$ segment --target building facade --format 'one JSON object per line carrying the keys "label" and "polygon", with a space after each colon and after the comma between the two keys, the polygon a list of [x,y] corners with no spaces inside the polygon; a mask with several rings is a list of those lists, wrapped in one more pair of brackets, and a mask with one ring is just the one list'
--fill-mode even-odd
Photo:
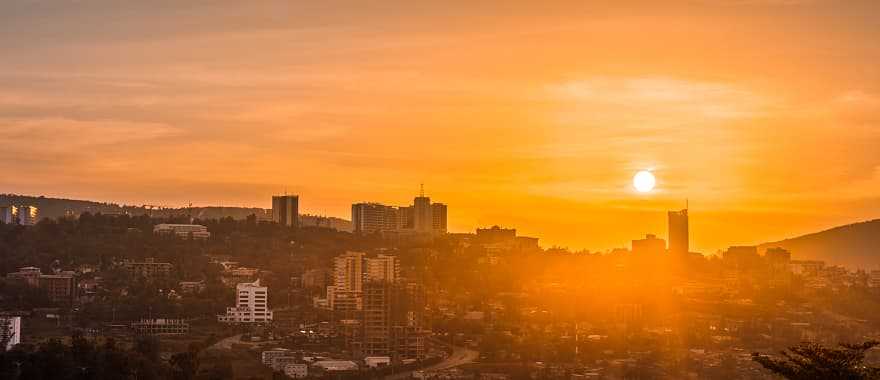
{"label": "building facade", "polygon": [[689,253],[689,237],[688,214],[688,209],[684,209],[679,211],[668,211],[668,233],[669,253],[676,254],[685,255]]}
{"label": "building facade", "polygon": [[8,340],[5,349],[9,350],[21,342],[21,317],[17,316],[0,316],[0,340]]}
{"label": "building facade", "polygon": [[290,227],[298,228],[300,226],[299,219],[298,195],[284,195],[282,196],[273,196],[272,201],[272,220],[277,223]]}
{"label": "building facade", "polygon": [[227,308],[226,314],[218,316],[218,320],[223,323],[266,323],[273,320],[273,313],[268,306],[268,288],[260,285],[260,281],[257,280],[251,283],[241,283],[236,286],[236,306]]}
{"label": "building facade", "polygon": [[154,226],[153,230],[155,234],[168,235],[172,235],[186,239],[190,238],[200,240],[208,239],[211,235],[206,226],[190,224],[170,224],[164,223]]}
{"label": "building facade", "polygon": [[394,231],[398,229],[398,212],[397,208],[377,203],[357,203],[352,205],[352,222],[354,232],[358,234],[370,234],[378,232],[383,232]]}

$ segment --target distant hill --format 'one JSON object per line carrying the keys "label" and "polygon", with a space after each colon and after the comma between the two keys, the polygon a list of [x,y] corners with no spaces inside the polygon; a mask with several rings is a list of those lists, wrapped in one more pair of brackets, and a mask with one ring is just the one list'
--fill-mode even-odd
{"label": "distant hill", "polygon": [[[260,208],[232,207],[222,207],[216,206],[184,208],[159,208],[147,205],[134,206],[90,201],[11,194],[0,194],[0,205],[35,206],[39,209],[39,218],[56,218],[68,215],[78,215],[85,212],[108,214],[150,215],[156,217],[176,217],[189,215],[197,219],[218,219],[226,217],[231,217],[235,219],[244,219],[251,215],[255,215],[262,220],[267,220],[271,218],[271,210]],[[303,226],[315,226],[333,228],[342,231],[351,231],[351,222],[342,218],[307,215],[301,215]]]}
{"label": "distant hill", "polygon": [[822,260],[829,264],[842,265],[851,268],[880,269],[880,218],[869,221],[846,225],[815,233],[771,243],[767,243],[759,245],[759,251],[763,252],[766,248],[781,247],[791,251],[793,259],[806,260]]}

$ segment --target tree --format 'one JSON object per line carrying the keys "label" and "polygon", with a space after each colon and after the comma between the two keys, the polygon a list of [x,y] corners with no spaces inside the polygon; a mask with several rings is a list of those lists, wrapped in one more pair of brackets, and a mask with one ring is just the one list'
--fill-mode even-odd
{"label": "tree", "polygon": [[805,342],[784,350],[780,354],[783,358],[777,358],[757,353],[752,354],[753,360],[772,372],[785,378],[794,380],[809,379],[834,379],[847,380],[880,379],[880,368],[867,366],[864,362],[866,352],[880,344],[876,341],[870,341],[860,344],[842,344],[837,348],[827,348],[817,343]]}

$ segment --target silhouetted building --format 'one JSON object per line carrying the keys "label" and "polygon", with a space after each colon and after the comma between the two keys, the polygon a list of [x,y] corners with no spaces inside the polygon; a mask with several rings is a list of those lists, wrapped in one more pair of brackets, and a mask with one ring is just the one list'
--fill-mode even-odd
{"label": "silhouetted building", "polygon": [[688,215],[688,209],[684,209],[679,211],[668,211],[668,231],[669,253],[676,254],[685,255],[689,253],[689,238]]}
{"label": "silhouetted building", "polygon": [[514,240],[516,236],[516,229],[502,228],[496,225],[489,228],[476,228],[476,238],[479,243],[496,243]]}
{"label": "silhouetted building", "polygon": [[286,195],[282,196],[273,196],[272,201],[272,220],[277,223],[290,227],[299,227],[299,219],[298,196],[294,195]]}
{"label": "silhouetted building", "polygon": [[433,215],[430,198],[423,195],[414,198],[413,211],[413,229],[418,232],[429,233],[433,230]]}
{"label": "silhouetted building", "polygon": [[664,254],[666,250],[666,242],[662,239],[657,238],[654,234],[648,234],[645,239],[632,240],[632,253],[635,255],[648,255],[655,256]]}
{"label": "silhouetted building", "polygon": [[723,257],[724,261],[729,265],[741,270],[745,270],[754,268],[758,266],[760,262],[760,257],[758,254],[757,247],[753,246],[731,246],[724,252]]}
{"label": "silhouetted building", "polygon": [[432,211],[432,227],[433,231],[440,233],[447,233],[447,205],[440,203],[434,203],[431,205]]}
{"label": "silhouetted building", "polygon": [[378,232],[393,232],[405,234],[415,232],[420,234],[437,233],[442,234],[447,232],[447,205],[440,203],[431,203],[431,199],[422,194],[414,199],[413,205],[397,207],[374,203],[356,203],[352,205],[352,219],[354,233],[367,234]]}
{"label": "silhouetted building", "polygon": [[398,211],[395,207],[383,205],[378,203],[357,203],[352,205],[352,222],[354,232],[360,234],[370,234],[380,232],[394,231],[398,229]]}

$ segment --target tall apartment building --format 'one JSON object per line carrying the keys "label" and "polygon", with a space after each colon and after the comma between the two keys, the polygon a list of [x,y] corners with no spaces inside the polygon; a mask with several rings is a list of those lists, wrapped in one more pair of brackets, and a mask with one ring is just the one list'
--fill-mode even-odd
{"label": "tall apartment building", "polygon": [[251,283],[241,283],[236,286],[236,306],[227,308],[226,314],[218,316],[218,321],[224,323],[265,323],[273,320],[273,313],[268,306],[268,288],[260,285],[260,281],[257,280]]}
{"label": "tall apartment building", "polygon": [[378,203],[357,203],[352,205],[352,220],[354,232],[360,234],[370,234],[378,232],[393,231],[398,229],[398,211],[395,207],[383,205]]}
{"label": "tall apartment building", "polygon": [[432,213],[432,229],[436,232],[443,233],[447,233],[447,205],[442,203],[431,203]]}
{"label": "tall apartment building", "polygon": [[393,283],[386,281],[367,281],[364,286],[364,297],[360,340],[360,354],[364,356],[391,356],[394,360],[411,359],[420,359],[424,357],[424,341],[427,334],[422,327],[421,311],[423,307],[422,300],[418,291],[419,287],[414,284]]}
{"label": "tall apartment building", "polygon": [[377,281],[394,283],[399,279],[400,266],[399,261],[396,256],[390,255],[380,254],[373,258],[365,258],[365,277],[366,281]]}
{"label": "tall apartment building", "polygon": [[430,198],[425,196],[422,194],[414,199],[413,208],[413,229],[418,232],[427,233],[431,232],[433,229],[433,216]]}
{"label": "tall apartment building", "polygon": [[35,206],[17,206],[17,213],[18,223],[22,225],[34,225],[37,223],[39,216],[39,209]]}
{"label": "tall apartment building", "polygon": [[355,233],[364,234],[379,232],[407,232],[430,233],[447,233],[447,205],[440,203],[431,203],[430,198],[422,195],[415,197],[413,205],[396,207],[384,205],[377,203],[356,203],[352,205],[352,221]]}
{"label": "tall apartment building", "polygon": [[685,255],[689,253],[689,238],[688,215],[688,209],[684,209],[679,211],[668,211],[668,233],[669,253],[676,254]]}
{"label": "tall apartment building", "polygon": [[9,206],[0,206],[0,223],[7,224],[12,224],[16,223],[17,206],[7,205]]}
{"label": "tall apartment building", "polygon": [[340,311],[356,311],[362,309],[362,295],[364,275],[364,253],[360,252],[346,252],[345,254],[338,256],[334,259],[333,281],[333,285],[327,287],[327,298],[329,307],[333,310]]}
{"label": "tall apartment building", "polygon": [[272,220],[277,223],[290,227],[298,228],[300,226],[299,221],[298,195],[284,195],[282,196],[272,196]]}
{"label": "tall apartment building", "polygon": [[19,206],[9,205],[7,206],[0,206],[0,222],[7,224],[35,225],[38,220],[39,210],[36,206]]}

